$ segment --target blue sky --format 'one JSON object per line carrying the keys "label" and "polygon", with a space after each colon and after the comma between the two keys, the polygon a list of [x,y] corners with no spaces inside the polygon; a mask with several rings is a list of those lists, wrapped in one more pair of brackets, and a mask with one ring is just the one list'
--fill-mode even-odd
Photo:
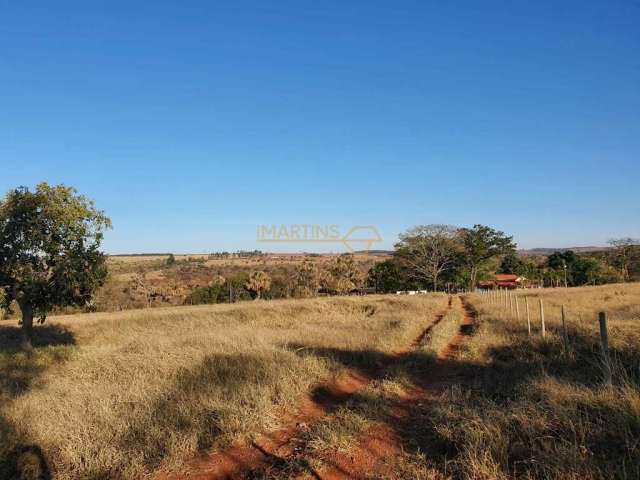
{"label": "blue sky", "polygon": [[[294,1],[176,2],[0,2],[0,191],[45,181],[73,185],[92,199],[111,216],[115,228],[106,235],[105,248],[109,253],[161,251],[188,252],[265,248],[256,242],[257,224],[336,224],[346,231],[351,225],[375,224],[385,240],[381,247],[392,247],[399,232],[419,223],[488,224],[512,234],[521,247],[604,244],[611,237],[640,235],[640,2],[633,0],[512,2]],[[269,250],[310,250],[310,246],[278,245]],[[315,250],[341,250],[339,244]]]}

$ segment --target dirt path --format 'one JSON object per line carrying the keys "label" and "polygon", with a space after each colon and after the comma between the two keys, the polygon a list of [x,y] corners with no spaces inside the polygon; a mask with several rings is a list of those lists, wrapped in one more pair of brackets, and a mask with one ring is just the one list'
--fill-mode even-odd
{"label": "dirt path", "polygon": [[472,307],[461,298],[460,306],[464,311],[464,318],[459,331],[443,349],[439,352],[434,370],[429,372],[429,377],[404,393],[399,403],[392,408],[386,421],[378,423],[363,434],[358,441],[356,447],[345,453],[332,451],[318,457],[324,467],[313,472],[300,475],[301,479],[344,480],[364,480],[384,478],[394,478],[393,459],[402,453],[404,441],[401,430],[417,420],[411,417],[416,404],[426,401],[436,393],[451,385],[455,378],[456,373],[451,361],[455,358],[468,337],[472,332],[476,314]]}
{"label": "dirt path", "polygon": [[[281,417],[280,428],[272,432],[261,434],[253,442],[237,444],[222,452],[198,457],[191,461],[183,472],[167,474],[159,471],[153,478],[157,480],[218,480],[252,478],[276,478],[259,474],[261,470],[286,463],[286,459],[290,458],[302,451],[305,447],[302,435],[308,428],[364,389],[375,379],[380,377],[386,368],[417,349],[433,327],[441,321],[452,307],[452,300],[450,296],[448,306],[444,311],[437,314],[431,324],[406,348],[386,356],[383,364],[378,365],[374,371],[364,372],[353,369],[348,370],[332,383],[319,386],[304,400],[294,413],[283,413]],[[316,472],[306,465],[304,461],[299,461],[301,470],[306,471],[314,478],[319,478]]]}

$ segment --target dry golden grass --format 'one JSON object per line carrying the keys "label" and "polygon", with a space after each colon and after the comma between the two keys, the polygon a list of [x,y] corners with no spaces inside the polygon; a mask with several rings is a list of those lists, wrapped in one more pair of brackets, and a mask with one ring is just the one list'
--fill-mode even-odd
{"label": "dry golden grass", "polygon": [[[349,403],[327,417],[308,432],[308,444],[305,459],[319,471],[330,461],[335,450],[350,453],[375,425],[385,425],[392,430],[402,454],[385,460],[386,471],[362,472],[379,478],[408,479],[595,479],[638,479],[640,473],[640,284],[580,288],[521,291],[517,295],[530,297],[533,336],[529,337],[523,308],[519,321],[499,306],[476,294],[467,297],[478,312],[475,332],[455,358],[434,366],[433,355],[450,340],[461,320],[459,311],[453,310],[426,339],[423,348],[387,370],[384,378],[374,382]],[[448,373],[446,388],[410,405],[410,414],[404,419],[389,415],[410,387],[429,381],[439,368]],[[608,311],[611,354],[614,362],[613,388],[603,386],[597,314],[601,310]],[[569,349],[563,347],[560,310],[564,303],[568,313]],[[546,314],[547,336],[543,340],[539,333],[538,297],[543,298]],[[281,467],[278,478],[297,478],[301,468],[292,461],[288,468]]]}
{"label": "dry golden grass", "polygon": [[[331,460],[335,452],[340,452],[350,456],[354,453],[352,449],[362,441],[366,441],[373,430],[381,424],[390,423],[395,430],[399,424],[398,416],[389,417],[390,412],[398,406],[407,404],[406,396],[409,389],[415,388],[417,378],[428,380],[437,367],[436,358],[458,333],[464,316],[459,299],[454,298],[452,307],[437,324],[433,325],[416,349],[399,358],[388,361],[385,367],[369,385],[344,404],[306,431],[299,445],[303,449],[302,458],[294,458],[269,467],[266,472],[261,472],[256,478],[273,478],[286,479],[300,478],[301,472],[308,471],[310,466],[321,477],[324,468]],[[388,467],[374,472],[362,472],[364,478],[436,478],[420,476],[422,471],[433,473],[422,455],[412,454],[409,444],[402,444],[402,449],[409,447],[407,454],[399,457],[393,467],[393,475],[388,477]],[[406,419],[420,428],[420,417]],[[369,352],[373,362],[377,357],[376,352]],[[396,432],[401,438],[403,434],[399,427]]]}
{"label": "dry golden grass", "polygon": [[[503,307],[478,295],[470,296],[479,313],[479,327],[459,362],[474,380],[451,388],[429,407],[431,421],[428,426],[444,451],[455,452],[455,459],[447,464],[449,473],[465,478],[624,479],[640,478],[640,298],[640,283],[597,287],[519,291],[518,297],[529,297],[534,335],[528,337],[525,316],[522,311],[520,320]],[[614,384],[612,388],[604,387],[599,344],[598,310],[608,312],[611,355],[614,363]],[[561,324],[561,304],[567,307],[569,343],[568,349],[564,348]],[[540,337],[539,297],[544,303],[547,331],[546,339]]]}
{"label": "dry golden grass", "polygon": [[[183,459],[199,451],[221,448],[229,442],[274,424],[277,409],[294,404],[313,384],[345,369],[345,351],[356,363],[368,360],[367,352],[389,352],[409,344],[446,304],[445,295],[406,297],[375,296],[282,301],[194,307],[166,308],[50,318],[36,333],[36,351],[30,355],[14,349],[19,337],[15,322],[0,322],[0,477],[9,475],[20,448],[29,447],[29,455],[42,451],[57,479],[135,478],[159,468],[177,468]],[[300,354],[307,349],[329,352],[321,356]],[[330,352],[343,352],[334,359]]]}

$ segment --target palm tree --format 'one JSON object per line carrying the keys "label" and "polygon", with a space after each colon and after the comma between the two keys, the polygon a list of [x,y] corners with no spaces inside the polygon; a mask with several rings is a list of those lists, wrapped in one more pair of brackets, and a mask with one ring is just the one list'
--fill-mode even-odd
{"label": "palm tree", "polygon": [[271,286],[272,281],[270,276],[266,272],[262,271],[257,271],[251,273],[245,287],[256,294],[256,300],[261,298],[261,295],[264,290],[268,290]]}

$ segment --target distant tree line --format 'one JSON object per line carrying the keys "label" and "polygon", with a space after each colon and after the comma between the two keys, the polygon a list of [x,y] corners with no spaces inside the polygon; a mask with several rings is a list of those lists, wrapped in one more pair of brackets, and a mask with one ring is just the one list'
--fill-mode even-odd
{"label": "distant tree line", "polygon": [[221,277],[209,285],[195,290],[187,299],[188,303],[220,303],[262,298],[312,297],[319,295],[340,295],[373,291],[383,293],[405,290],[428,290],[433,291],[473,289],[483,280],[492,279],[496,273],[513,274],[526,278],[531,283],[542,286],[578,286],[640,280],[640,242],[633,239],[617,239],[610,242],[612,248],[597,252],[578,254],[570,250],[554,253],[546,257],[530,257],[519,255],[512,237],[499,230],[480,224],[464,228],[438,224],[417,226],[401,234],[390,258],[376,264],[366,272],[361,271],[352,254],[340,255],[328,264],[307,259],[296,266],[292,275],[286,278],[272,278],[268,273],[260,271],[239,273],[226,279]]}
{"label": "distant tree line", "polygon": [[251,258],[260,257],[265,255],[265,253],[259,250],[246,251],[244,250],[239,250],[235,252],[229,252],[225,251],[219,252],[213,252],[208,255],[208,259],[233,258],[231,257],[244,258]]}
{"label": "distant tree line", "polygon": [[389,292],[399,290],[420,290],[427,289],[433,291],[475,287],[479,281],[488,276],[496,259],[509,255],[515,255],[516,247],[512,237],[490,227],[478,224],[468,228],[462,228],[449,225],[432,224],[417,226],[401,234],[391,258],[375,265],[370,271],[368,277],[368,284],[380,292]]}
{"label": "distant tree line", "polygon": [[352,254],[344,254],[337,257],[331,262],[326,265],[307,259],[296,265],[291,275],[275,277],[264,271],[241,272],[231,275],[227,278],[219,275],[206,286],[196,288],[188,297],[184,303],[191,304],[214,303],[232,303],[237,301],[255,299],[296,298],[314,297],[320,295],[341,295],[351,293],[358,293],[366,284],[367,274],[361,270]]}
{"label": "distant tree line", "polygon": [[427,225],[414,228],[401,235],[391,258],[375,265],[369,273],[368,284],[380,292],[427,289],[432,290],[475,288],[480,280],[490,279],[497,273],[518,275],[537,285],[550,287],[596,285],[640,280],[640,241],[632,238],[613,239],[609,243],[611,247],[602,251],[578,254],[570,250],[554,252],[547,257],[530,257],[518,255],[512,237],[484,225],[475,225],[471,228],[460,228],[444,225]]}
{"label": "distant tree line", "polygon": [[621,282],[640,281],[640,240],[630,238],[614,239],[609,242],[610,248],[598,252],[578,253],[571,250],[559,251],[553,253],[541,261],[534,260],[512,254],[506,255],[499,266],[498,273],[513,273],[535,281],[542,285],[551,287],[568,286],[598,285]]}

